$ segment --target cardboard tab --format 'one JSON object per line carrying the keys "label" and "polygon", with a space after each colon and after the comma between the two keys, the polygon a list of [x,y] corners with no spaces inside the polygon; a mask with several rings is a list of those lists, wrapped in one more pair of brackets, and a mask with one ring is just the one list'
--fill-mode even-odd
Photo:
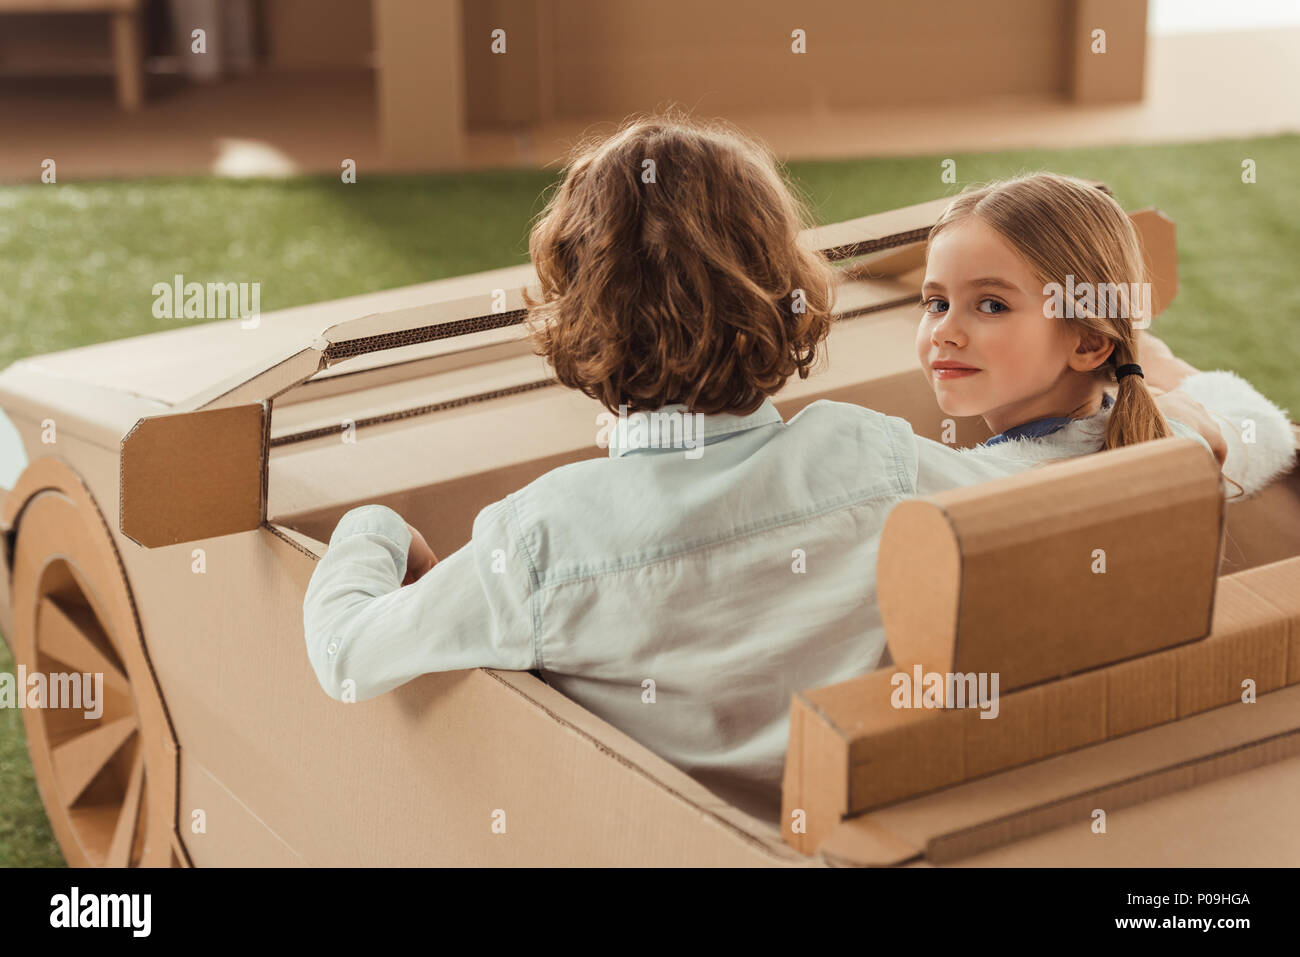
{"label": "cardboard tab", "polygon": [[226,408],[151,417],[140,420],[122,441],[120,496],[121,532],[132,540],[149,548],[219,536],[258,528],[265,515],[265,486],[269,414],[263,402]]}

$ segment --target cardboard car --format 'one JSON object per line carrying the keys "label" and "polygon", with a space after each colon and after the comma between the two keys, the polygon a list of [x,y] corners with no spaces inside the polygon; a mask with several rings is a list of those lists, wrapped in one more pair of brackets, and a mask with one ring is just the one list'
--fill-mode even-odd
{"label": "cardboard car", "polygon": [[[36,781],[62,851],[70,865],[612,865],[1249,864],[1300,860],[1290,798],[1300,780],[1300,485],[1295,473],[1245,502],[1224,504],[1214,460],[1192,439],[1173,438],[1103,453],[897,507],[882,538],[878,587],[893,666],[793,699],[781,822],[752,818],[529,672],[473,671],[426,675],[374,700],[344,704],[323,694],[305,654],[303,591],[339,517],[356,504],[384,502],[421,529],[439,556],[466,543],[477,511],[554,467],[607,453],[596,445],[598,404],[557,384],[525,338],[521,289],[536,279],[527,265],[271,313],[254,322],[231,319],[21,360],[0,374],[0,402],[21,466],[0,493],[0,628],[28,674],[103,674],[101,714],[31,706],[22,713]],[[924,237],[947,202],[940,200],[806,231],[802,240],[842,265],[828,368],[774,397],[786,419],[815,398],[857,402],[910,420],[917,434],[967,447],[990,435],[982,420],[945,420],[913,352]],[[939,707],[888,707],[892,677],[922,664],[954,673],[1001,672],[999,720],[938,695]],[[1157,312],[1177,291],[1172,222],[1150,209],[1134,214],[1154,276]],[[1103,549],[1112,573],[1080,578],[1064,568]]]}

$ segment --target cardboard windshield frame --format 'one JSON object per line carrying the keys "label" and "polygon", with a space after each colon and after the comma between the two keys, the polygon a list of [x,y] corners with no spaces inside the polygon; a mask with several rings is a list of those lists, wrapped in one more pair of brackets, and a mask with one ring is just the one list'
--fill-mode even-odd
{"label": "cardboard windshield frame", "polygon": [[[270,449],[270,421],[274,399],[311,381],[320,372],[356,357],[418,344],[458,339],[522,324],[527,317],[522,286],[495,290],[494,312],[483,313],[486,295],[473,295],[359,317],[327,327],[313,342],[190,398],[171,417],[260,404],[264,414],[261,446],[253,450],[251,420],[210,416],[193,420],[196,435],[185,436],[186,427],[175,421],[162,428],[181,456],[173,459],[154,443],[154,427],[143,428],[144,418],[122,440],[121,528],[133,541],[155,547],[245,531],[265,522]],[[841,277],[842,290],[871,289],[874,281],[888,281],[923,264],[924,243],[931,227],[951,200],[945,198],[802,231],[799,242],[835,261],[858,259]],[[1158,283],[1153,299],[1163,308],[1176,291],[1177,275],[1172,222],[1151,209],[1131,214]],[[515,386],[365,417],[353,425],[375,426],[547,386],[554,380],[541,379]],[[853,303],[850,294],[836,317],[847,318],[897,306],[911,297],[865,295],[865,302]],[[321,427],[274,439],[276,446],[323,437],[335,429]],[[237,456],[201,455],[201,444],[238,449]],[[151,501],[156,513],[150,518],[140,503]],[[357,376],[351,387],[364,389],[366,376]],[[141,453],[147,448],[159,450],[152,458]]]}

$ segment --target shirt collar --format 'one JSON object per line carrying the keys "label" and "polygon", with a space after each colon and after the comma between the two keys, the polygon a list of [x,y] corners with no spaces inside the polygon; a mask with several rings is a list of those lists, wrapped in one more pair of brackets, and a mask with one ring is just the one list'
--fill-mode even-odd
{"label": "shirt collar", "polygon": [[[1076,419],[1068,417],[1045,417],[1013,427],[986,440],[979,444],[987,446],[1018,438],[1034,438],[1041,437],[1054,433]],[[1112,407],[1114,401],[1110,393],[1104,393],[1099,411],[1093,415],[1098,415]]]}
{"label": "shirt collar", "polygon": [[770,398],[765,398],[759,408],[747,415],[689,413],[687,405],[680,403],[669,404],[651,412],[631,412],[619,416],[609,434],[609,457],[615,458],[637,450],[663,451],[680,450],[712,444],[735,434],[763,426],[782,423],[783,419]]}

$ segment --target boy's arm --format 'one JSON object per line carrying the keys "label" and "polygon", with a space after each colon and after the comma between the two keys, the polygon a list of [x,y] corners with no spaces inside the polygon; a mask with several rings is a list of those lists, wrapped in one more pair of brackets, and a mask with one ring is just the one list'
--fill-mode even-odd
{"label": "boy's arm", "polygon": [[537,667],[532,624],[529,568],[509,519],[509,504],[503,500],[485,508],[476,519],[472,540],[410,585],[402,586],[412,534],[403,519],[386,506],[368,505],[348,511],[334,530],[327,553],[318,563],[303,600],[304,630],[309,659],[324,690],[334,699],[358,701],[370,699],[425,673],[487,667],[521,671]]}

